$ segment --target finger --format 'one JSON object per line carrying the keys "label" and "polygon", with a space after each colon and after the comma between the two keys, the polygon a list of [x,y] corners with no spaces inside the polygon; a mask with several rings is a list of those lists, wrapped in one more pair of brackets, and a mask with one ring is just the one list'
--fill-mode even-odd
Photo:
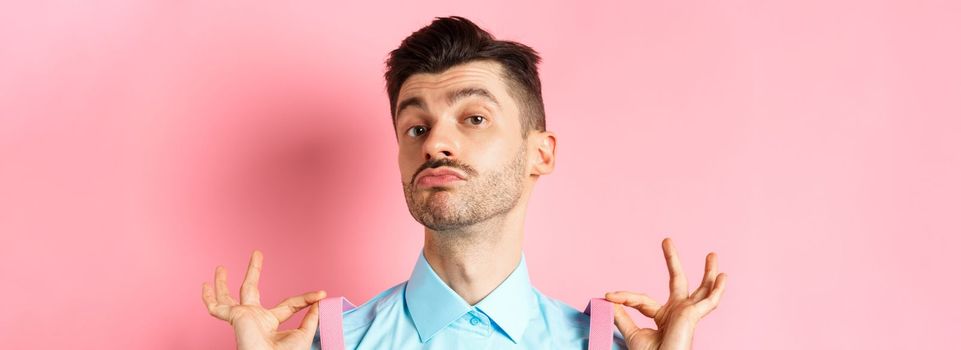
{"label": "finger", "polygon": [[304,308],[326,297],[326,291],[314,291],[286,299],[269,311],[281,322],[285,321],[294,314]]}
{"label": "finger", "polygon": [[672,241],[670,238],[665,238],[662,243],[662,247],[667,264],[670,276],[670,299],[683,299],[689,297],[686,277],[681,266],[680,260]]}
{"label": "finger", "polygon": [[612,302],[625,305],[636,309],[646,316],[653,318],[661,306],[659,303],[645,294],[629,292],[630,291],[619,291],[605,294],[606,299]]}
{"label": "finger", "polygon": [[211,315],[217,318],[222,320],[226,320],[228,315],[229,306],[223,305],[218,302],[216,298],[215,293],[213,289],[208,283],[204,282],[202,286],[202,298],[206,307]]}
{"label": "finger", "polygon": [[230,296],[229,290],[227,286],[227,274],[226,269],[222,266],[218,266],[215,270],[215,288],[216,298],[218,303],[227,305],[231,306],[237,304],[235,300]]}
{"label": "finger", "polygon": [[696,303],[695,308],[702,317],[717,308],[726,286],[727,274],[721,272],[717,277],[717,278],[711,291],[706,298]]}
{"label": "finger", "polygon": [[634,333],[638,331],[639,329],[624,309],[622,305],[618,304],[614,304],[614,318],[615,324],[618,329],[622,335],[626,339],[630,339]]}
{"label": "finger", "polygon": [[258,287],[259,280],[262,269],[263,254],[258,250],[254,250],[251,256],[246,275],[240,290],[240,294],[241,304],[248,305],[260,305],[260,297]]}
{"label": "finger", "polygon": [[709,291],[713,289],[713,285],[715,281],[717,273],[717,253],[712,252],[707,255],[705,266],[705,272],[701,284],[696,291],[692,293],[691,297],[696,302],[701,300],[708,295]]}
{"label": "finger", "polygon": [[301,323],[299,329],[300,329],[308,334],[313,334],[316,330],[318,326],[319,318],[319,303],[315,302],[310,305],[307,313]]}

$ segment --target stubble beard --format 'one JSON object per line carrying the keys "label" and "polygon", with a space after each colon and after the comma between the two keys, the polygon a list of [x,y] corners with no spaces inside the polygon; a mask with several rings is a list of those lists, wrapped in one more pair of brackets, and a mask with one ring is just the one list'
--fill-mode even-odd
{"label": "stubble beard", "polygon": [[522,196],[526,155],[526,149],[522,146],[513,159],[500,169],[485,175],[471,177],[459,188],[445,188],[437,187],[426,189],[429,193],[426,197],[414,195],[417,191],[413,183],[404,183],[403,186],[408,207],[411,214],[419,223],[436,232],[460,230],[505,214],[514,208]]}

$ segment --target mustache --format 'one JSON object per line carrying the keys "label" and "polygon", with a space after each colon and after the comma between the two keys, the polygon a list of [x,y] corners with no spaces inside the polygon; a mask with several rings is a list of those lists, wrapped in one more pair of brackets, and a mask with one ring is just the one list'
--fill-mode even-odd
{"label": "mustache", "polygon": [[414,181],[421,172],[429,168],[436,168],[444,166],[459,169],[463,171],[470,176],[475,176],[478,172],[468,165],[452,158],[441,158],[434,160],[430,160],[421,165],[414,174],[411,179],[411,185],[413,186]]}

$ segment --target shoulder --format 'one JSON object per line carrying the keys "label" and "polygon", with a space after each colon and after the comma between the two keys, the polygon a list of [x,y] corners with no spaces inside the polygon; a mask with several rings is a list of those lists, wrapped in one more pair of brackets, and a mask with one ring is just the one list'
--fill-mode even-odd
{"label": "shoulder", "polygon": [[[354,344],[369,330],[375,321],[378,314],[397,307],[398,303],[403,310],[403,291],[407,281],[405,281],[378,294],[366,302],[354,308],[343,313],[342,323],[344,336],[344,341],[348,344]],[[320,327],[317,328],[310,350],[320,350]]]}
{"label": "shoulder", "polygon": [[584,313],[559,300],[550,297],[542,293],[535,288],[534,290],[540,310],[548,323],[552,326],[570,331],[584,337],[588,336],[590,316]]}
{"label": "shoulder", "polygon": [[369,327],[376,318],[392,312],[403,312],[404,305],[403,300],[405,287],[407,282],[405,281],[379,293],[371,299],[351,310],[344,312],[343,317],[344,332],[348,332],[356,329]]}
{"label": "shoulder", "polygon": [[[550,297],[542,293],[535,288],[534,290],[542,313],[549,327],[555,330],[563,330],[560,332],[555,332],[555,337],[560,336],[558,340],[564,343],[577,343],[581,342],[586,343],[590,335],[590,315],[583,312],[583,309],[577,309],[559,300]],[[627,349],[623,337],[618,330],[614,326],[614,344],[616,349]],[[583,306],[587,307],[587,301]]]}

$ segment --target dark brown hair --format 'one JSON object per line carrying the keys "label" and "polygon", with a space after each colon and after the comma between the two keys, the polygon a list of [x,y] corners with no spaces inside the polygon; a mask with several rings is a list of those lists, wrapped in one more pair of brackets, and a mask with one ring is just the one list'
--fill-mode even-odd
{"label": "dark brown hair", "polygon": [[532,130],[546,131],[545,116],[537,65],[540,61],[538,53],[529,46],[511,41],[496,40],[492,35],[469,20],[458,16],[436,18],[431,24],[413,33],[402,41],[401,45],[390,53],[386,63],[387,69],[385,77],[391,108],[391,115],[396,128],[396,111],[398,95],[403,84],[410,76],[419,73],[440,73],[454,66],[478,60],[490,60],[501,64],[512,97],[518,101],[521,113],[522,136],[526,137],[527,133]]}

